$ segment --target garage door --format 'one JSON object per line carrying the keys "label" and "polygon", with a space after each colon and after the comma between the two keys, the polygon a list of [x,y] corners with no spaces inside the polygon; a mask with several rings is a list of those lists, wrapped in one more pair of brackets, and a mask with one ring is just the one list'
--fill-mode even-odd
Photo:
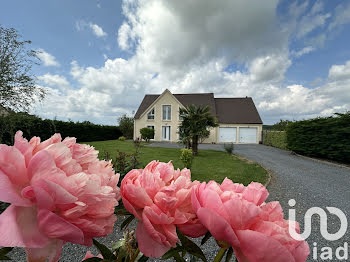
{"label": "garage door", "polygon": [[219,130],[219,142],[236,142],[236,128],[226,127],[220,127]]}
{"label": "garage door", "polygon": [[257,128],[239,128],[239,142],[242,143],[257,143]]}

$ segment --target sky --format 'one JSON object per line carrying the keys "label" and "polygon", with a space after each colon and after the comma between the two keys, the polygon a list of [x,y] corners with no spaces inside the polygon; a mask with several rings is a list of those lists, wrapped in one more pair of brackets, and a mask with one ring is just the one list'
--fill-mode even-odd
{"label": "sky", "polygon": [[252,97],[265,124],[272,124],[282,119],[297,120],[329,115],[350,110],[350,1],[344,0],[321,1],[259,0],[176,0],[54,0],[50,1],[28,0],[1,0],[0,23],[3,27],[17,29],[24,39],[32,41],[31,48],[39,51],[41,64],[32,68],[37,78],[37,85],[47,89],[47,97],[33,105],[31,112],[44,118],[79,121],[87,120],[95,123],[116,125],[118,117],[124,114],[132,115],[137,109],[145,94],[160,94],[167,88],[173,93],[214,93],[215,97]]}

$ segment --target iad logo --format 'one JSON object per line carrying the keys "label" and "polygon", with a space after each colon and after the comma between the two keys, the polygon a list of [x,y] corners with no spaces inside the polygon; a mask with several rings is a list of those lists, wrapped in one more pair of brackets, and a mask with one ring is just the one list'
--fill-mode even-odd
{"label": "iad logo", "polygon": [[[294,239],[299,240],[306,240],[310,236],[312,227],[312,216],[317,214],[320,218],[320,231],[323,238],[329,241],[333,241],[338,240],[344,236],[347,230],[348,224],[347,218],[345,214],[339,209],[335,207],[326,207],[327,210],[332,214],[336,215],[340,220],[341,224],[340,228],[337,232],[333,234],[328,232],[327,225],[327,213],[321,208],[317,207],[313,207],[308,209],[305,215],[304,220],[304,231],[301,235],[295,231],[296,226],[295,219],[296,221],[295,209],[289,209],[289,219],[291,222],[289,225],[289,232]],[[294,207],[296,203],[295,199],[290,199],[288,203],[290,207]]]}
{"label": "iad logo", "polygon": [[[304,232],[300,233],[296,232],[296,216],[295,209],[289,209],[289,232],[292,237],[297,240],[306,240],[310,236],[312,228],[312,217],[317,214],[320,218],[320,231],[323,238],[329,241],[335,241],[340,239],[344,236],[347,231],[348,223],[346,215],[339,209],[335,207],[326,207],[329,213],[335,215],[339,218],[341,224],[339,230],[335,233],[328,233],[328,222],[327,214],[324,209],[317,207],[313,207],[308,209],[304,217]],[[343,246],[339,246],[334,253],[331,247],[321,247],[321,253],[319,254],[317,245],[314,241],[312,251],[312,256],[314,260],[333,260],[333,255],[339,260],[348,260],[348,244],[346,241]],[[288,203],[290,207],[294,207],[296,205],[296,201],[294,199],[290,199]]]}

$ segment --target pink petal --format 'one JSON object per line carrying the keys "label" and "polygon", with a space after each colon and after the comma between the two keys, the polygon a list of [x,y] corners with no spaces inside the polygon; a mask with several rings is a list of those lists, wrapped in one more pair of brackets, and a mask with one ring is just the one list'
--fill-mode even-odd
{"label": "pink petal", "polygon": [[56,240],[53,240],[44,247],[42,248],[27,248],[25,249],[27,256],[27,261],[30,262],[46,262],[47,260],[50,262],[58,262],[62,251],[63,242],[64,241],[55,239]]}
{"label": "pink petal", "polygon": [[26,185],[30,182],[29,181],[26,168],[25,161],[23,154],[16,148],[1,144],[0,147],[0,170],[8,177],[11,182],[17,185],[22,186]]}
{"label": "pink petal", "polygon": [[262,184],[254,182],[251,182],[245,189],[243,192],[243,198],[257,205],[261,205],[267,198],[269,194],[267,190]]}
{"label": "pink petal", "polygon": [[123,203],[125,208],[131,213],[139,220],[142,220],[142,216],[141,216],[142,214],[137,211],[134,207],[134,206],[130,204],[130,203],[126,198],[122,198]]}
{"label": "pink petal", "polygon": [[202,224],[207,228],[216,240],[219,240],[224,241],[228,243],[232,246],[237,246],[239,245],[239,241],[235,233],[228,222],[218,214],[211,210],[206,208],[199,208],[197,212],[197,215]]}
{"label": "pink petal", "polygon": [[302,241],[296,248],[293,252],[292,255],[294,256],[295,260],[295,262],[305,262],[310,253],[310,249],[308,243],[304,241]]}
{"label": "pink petal", "polygon": [[128,198],[126,199],[136,207],[141,208],[143,208],[148,205],[152,205],[153,203],[152,199],[151,199],[143,188],[135,186],[130,184],[126,184],[123,189],[124,195],[123,193],[123,198]]}
{"label": "pink petal", "polygon": [[242,252],[247,259],[251,262],[295,262],[293,257],[286,247],[276,240],[261,233],[249,230],[237,230],[236,233],[240,242],[240,247]]}
{"label": "pink petal", "polygon": [[190,237],[195,238],[205,235],[208,230],[200,223],[191,224],[189,223],[187,224],[177,225],[178,229],[185,235]]}
{"label": "pink petal", "polygon": [[147,206],[145,207],[143,211],[143,215],[147,216],[150,221],[155,224],[169,224],[173,223],[174,219],[174,218],[168,216],[159,209],[156,205],[152,205],[151,207]]}
{"label": "pink petal", "polygon": [[23,132],[21,131],[17,131],[15,135],[15,140],[14,147],[16,148],[24,155],[25,159],[26,166],[28,166],[29,162],[32,157],[33,145],[28,142],[27,139],[23,138]]}
{"label": "pink petal", "polygon": [[20,247],[37,248],[41,248],[45,246],[49,243],[49,238],[45,235],[39,230],[36,211],[34,208],[22,207],[17,207],[11,204],[0,216],[0,230],[1,234],[0,241],[0,246],[5,246],[12,247],[16,246]]}
{"label": "pink petal", "polygon": [[162,245],[153,239],[146,231],[141,221],[139,221],[137,226],[136,233],[137,240],[140,251],[145,255],[149,257],[160,257],[166,253],[170,248],[171,247]]}
{"label": "pink petal", "polygon": [[80,244],[84,244],[84,237],[83,233],[79,228],[60,217],[53,213],[47,210],[40,210],[39,209],[37,219],[38,217],[39,227],[48,237],[53,238],[57,238],[68,242]]}
{"label": "pink petal", "polygon": [[21,188],[20,188],[12,183],[11,182],[7,176],[0,170],[0,201],[11,203],[17,206],[30,206],[33,204],[27,199],[22,198],[20,192]]}
{"label": "pink petal", "polygon": [[248,227],[257,216],[261,213],[261,209],[254,204],[243,199],[234,199],[234,198],[225,202],[223,205],[226,210],[230,215],[228,220],[233,228],[236,229],[244,229]]}

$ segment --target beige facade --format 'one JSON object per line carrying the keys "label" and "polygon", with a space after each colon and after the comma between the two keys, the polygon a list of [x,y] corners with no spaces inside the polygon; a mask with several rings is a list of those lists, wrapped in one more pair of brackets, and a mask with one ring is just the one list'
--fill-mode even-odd
{"label": "beige facade", "polygon": [[[178,127],[181,121],[179,118],[179,109],[184,106],[175,98],[170,91],[166,90],[163,94],[158,97],[141,115],[138,119],[135,119],[134,124],[134,139],[141,137],[140,129],[146,127],[153,127],[155,131],[154,141],[163,141],[178,142],[179,138],[178,131]],[[262,124],[220,124],[219,122],[219,126],[211,129],[210,136],[202,142],[205,143],[220,143],[219,135],[219,131],[220,127],[237,127],[236,138],[236,144],[240,141],[239,137],[240,133],[238,129],[248,127],[257,127],[257,139],[256,143],[259,143],[261,140]],[[163,106],[170,106],[171,110],[171,120],[163,120]],[[148,115],[154,108],[154,119],[149,119]],[[164,138],[164,132],[168,132],[170,127],[170,137]],[[164,131],[165,128],[168,131]]]}

